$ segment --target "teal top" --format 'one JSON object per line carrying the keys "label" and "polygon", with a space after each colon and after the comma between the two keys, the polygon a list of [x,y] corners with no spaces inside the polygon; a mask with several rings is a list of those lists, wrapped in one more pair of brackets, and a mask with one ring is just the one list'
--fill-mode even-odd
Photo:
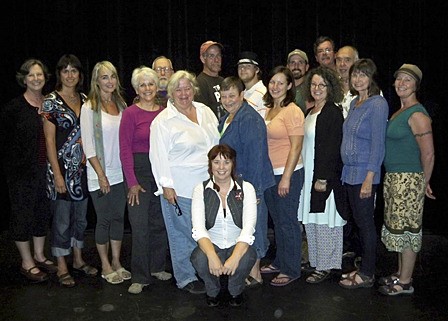
{"label": "teal top", "polygon": [[418,173],[423,172],[420,156],[420,150],[408,121],[412,114],[416,112],[421,112],[428,116],[429,116],[424,106],[419,103],[410,107],[402,112],[393,119],[389,120],[388,123],[386,133],[386,144],[384,165],[387,172],[409,172]]}

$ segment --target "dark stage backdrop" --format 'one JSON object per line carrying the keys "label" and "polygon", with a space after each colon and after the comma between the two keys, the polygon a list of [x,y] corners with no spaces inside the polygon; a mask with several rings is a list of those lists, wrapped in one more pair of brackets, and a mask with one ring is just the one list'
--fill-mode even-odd
{"label": "dark stage backdrop", "polygon": [[[222,76],[236,75],[235,65],[239,51],[250,50],[258,53],[264,76],[276,65],[285,64],[288,52],[296,48],[306,51],[314,67],[313,43],[318,36],[327,35],[334,39],[337,47],[352,45],[358,48],[361,57],[372,58],[378,66],[380,84],[385,97],[389,101],[392,113],[399,107],[392,85],[394,71],[404,63],[415,63],[423,70],[423,80],[420,98],[433,116],[436,147],[436,166],[432,185],[439,200],[426,202],[425,227],[439,230],[446,229],[444,214],[448,208],[446,204],[448,175],[443,164],[447,164],[447,135],[444,129],[447,124],[445,90],[446,86],[441,79],[446,73],[445,62],[446,22],[448,10],[447,2],[402,0],[390,1],[335,0],[331,1],[315,0],[279,0],[273,1],[251,0],[238,1],[182,0],[173,1],[103,0],[78,1],[57,0],[23,1],[17,0],[3,4],[0,12],[3,27],[1,31],[2,51],[0,62],[2,73],[2,104],[22,92],[14,80],[15,73],[26,58],[35,57],[44,61],[53,73],[55,64],[62,54],[73,53],[82,60],[88,79],[95,62],[109,59],[118,69],[128,102],[132,101],[134,95],[130,83],[132,69],[143,64],[150,66],[155,56],[164,55],[172,59],[176,70],[187,69],[198,74],[201,70],[199,47],[203,41],[212,40],[221,42],[225,46]],[[2,223],[5,227],[8,210],[8,197],[2,176]],[[54,84],[54,75],[47,89],[51,90]]]}

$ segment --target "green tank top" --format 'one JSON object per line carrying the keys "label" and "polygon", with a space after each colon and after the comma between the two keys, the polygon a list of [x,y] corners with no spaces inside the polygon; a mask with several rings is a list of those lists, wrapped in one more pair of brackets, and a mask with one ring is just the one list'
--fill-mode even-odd
{"label": "green tank top", "polygon": [[420,150],[410,126],[409,126],[408,121],[412,114],[416,112],[421,112],[428,116],[429,116],[424,106],[419,103],[410,107],[388,122],[386,133],[386,142],[384,166],[385,166],[386,172],[411,172],[418,173],[423,172],[420,157]]}

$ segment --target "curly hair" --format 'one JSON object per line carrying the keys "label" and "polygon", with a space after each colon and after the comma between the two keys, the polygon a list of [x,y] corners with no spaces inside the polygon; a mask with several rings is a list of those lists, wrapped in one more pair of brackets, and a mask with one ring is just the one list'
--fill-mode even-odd
{"label": "curly hair", "polygon": [[332,69],[325,66],[320,66],[313,69],[308,72],[303,85],[303,94],[305,99],[309,101],[315,101],[311,94],[311,84],[313,76],[316,75],[320,76],[324,81],[327,86],[327,95],[326,102],[332,102],[337,104],[343,101],[344,95],[340,79],[337,73]]}

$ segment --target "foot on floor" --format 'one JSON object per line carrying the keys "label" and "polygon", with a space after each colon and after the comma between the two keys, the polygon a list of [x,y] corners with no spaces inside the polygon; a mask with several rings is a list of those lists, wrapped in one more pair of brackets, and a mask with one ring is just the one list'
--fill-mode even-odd
{"label": "foot on floor", "polygon": [[378,290],[379,290],[379,292],[385,295],[391,296],[402,295],[406,294],[409,295],[413,293],[414,292],[414,288],[412,286],[412,281],[406,284],[401,283],[399,279],[395,279],[392,284],[388,285],[380,286]]}
{"label": "foot on floor", "polygon": [[124,280],[130,280],[132,277],[131,273],[124,268],[122,267],[118,269],[117,268],[116,273]]}
{"label": "foot on floor", "polygon": [[[42,282],[48,280],[48,275],[40,270],[37,266],[34,266],[29,269],[24,269],[22,266],[20,269],[20,273],[26,277],[28,279],[36,283]],[[33,272],[34,270],[34,274]]]}
{"label": "foot on floor", "polygon": [[378,284],[382,286],[384,286],[384,285],[388,286],[394,282],[395,280],[399,278],[399,274],[397,272],[388,276],[379,278],[378,280]]}
{"label": "foot on floor", "polygon": [[80,274],[83,274],[84,276],[93,277],[97,275],[98,271],[96,268],[88,264],[84,263],[83,265],[77,268],[74,265],[73,267],[73,271]]}
{"label": "foot on floor", "polygon": [[138,294],[142,292],[144,287],[145,287],[149,284],[132,283],[130,287],[128,288],[128,292],[132,294]]}
{"label": "foot on floor", "polygon": [[340,282],[339,280],[339,285],[344,288],[349,289],[365,288],[369,288],[373,286],[374,282],[374,277],[370,277],[358,271],[353,274],[350,273],[346,278],[341,278]]}
{"label": "foot on floor", "polygon": [[151,273],[151,275],[159,280],[163,281],[170,280],[172,278],[172,274],[168,272],[164,271],[160,271],[162,272],[157,272]]}
{"label": "foot on floor", "polygon": [[67,288],[71,288],[75,286],[76,284],[72,276],[68,273],[62,273],[64,274],[58,275],[58,281],[60,285]]}
{"label": "foot on floor", "polygon": [[115,271],[112,272],[108,274],[102,274],[102,278],[106,280],[108,283],[113,284],[119,284],[123,282],[124,281],[122,277]]}
{"label": "foot on floor", "polygon": [[39,269],[42,269],[49,273],[56,273],[58,270],[57,265],[53,264],[55,263],[48,259],[43,260],[45,261],[40,262],[36,260],[34,260],[36,265]]}
{"label": "foot on floor", "polygon": [[279,273],[280,271],[279,269],[270,264],[271,265],[266,265],[262,267],[261,266],[260,272],[263,274],[275,273]]}
{"label": "foot on floor", "polygon": [[197,280],[189,283],[181,289],[181,290],[189,292],[193,294],[201,294],[206,293],[205,287],[203,283]]}
{"label": "foot on floor", "polygon": [[248,288],[253,288],[259,286],[261,286],[263,283],[263,279],[262,279],[259,281],[253,277],[249,275],[245,280],[246,286]]}
{"label": "foot on floor", "polygon": [[292,277],[285,275],[279,274],[271,280],[270,285],[274,286],[279,287],[285,286],[300,278],[301,277]]}
{"label": "foot on floor", "polygon": [[331,274],[332,273],[328,270],[324,270],[320,271],[321,270],[315,270],[306,278],[306,282],[308,283],[315,284],[319,283],[329,278]]}

